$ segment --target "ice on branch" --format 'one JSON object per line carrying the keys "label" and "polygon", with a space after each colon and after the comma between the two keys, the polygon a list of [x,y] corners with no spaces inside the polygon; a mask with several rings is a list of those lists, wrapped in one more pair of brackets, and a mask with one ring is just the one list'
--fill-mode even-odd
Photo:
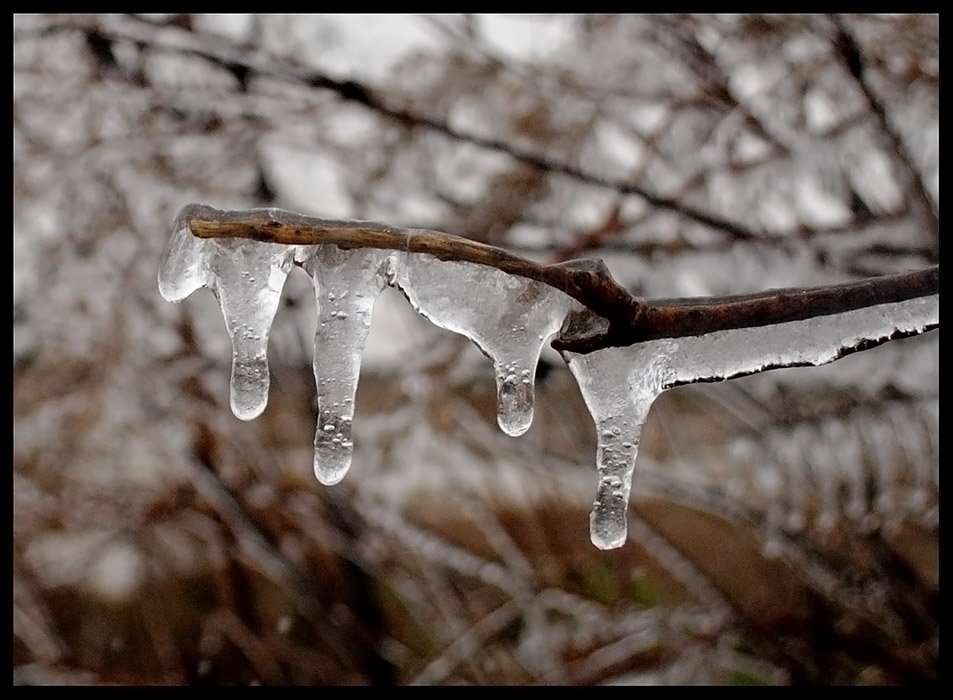
{"label": "ice on branch", "polygon": [[394,255],[388,251],[371,249],[343,249],[333,245],[299,247],[296,259],[312,278],[318,309],[318,317],[314,342],[313,366],[318,398],[318,419],[314,442],[314,471],[320,482],[327,485],[336,484],[344,477],[350,466],[353,450],[351,430],[356,392],[363,350],[369,330],[373,307],[388,278],[393,278]]}
{"label": "ice on branch", "polygon": [[426,254],[409,254],[398,272],[397,282],[416,310],[436,325],[468,337],[492,360],[496,377],[498,417],[499,426],[507,435],[520,436],[529,429],[533,418],[535,372],[542,348],[561,327],[568,311],[582,307],[568,296],[538,281],[506,273],[491,267],[465,262],[443,261]]}
{"label": "ice on branch", "polygon": [[668,339],[622,348],[610,348],[585,355],[567,353],[569,364],[597,428],[597,451],[596,464],[598,476],[597,494],[590,517],[590,538],[599,549],[617,548],[624,544],[627,531],[626,515],[641,431],[653,401],[670,384],[671,374],[665,356],[675,342]]}
{"label": "ice on branch", "polygon": [[[559,330],[570,310],[582,310],[580,304],[561,292],[542,283],[475,263],[444,261],[430,255],[371,248],[343,248],[336,245],[290,245],[231,238],[197,238],[189,229],[188,221],[208,213],[207,207],[192,205],[181,211],[159,271],[159,290],[168,301],[180,301],[202,286],[209,287],[219,300],[233,344],[231,403],[234,414],[243,419],[255,418],[266,406],[269,381],[266,351],[268,336],[282,287],[292,263],[302,266],[312,278],[318,309],[313,361],[319,412],[315,434],[314,470],[320,482],[330,485],[339,482],[350,467],[353,445],[351,430],[360,365],[374,304],[385,285],[398,287],[418,311],[436,325],[461,334],[473,341],[494,363],[498,396],[498,423],[508,435],[522,435],[530,426],[533,415],[535,371],[542,348]],[[267,209],[267,217],[279,221],[286,213]]]}
{"label": "ice on branch", "polygon": [[[302,266],[312,278],[318,309],[313,361],[319,412],[315,434],[314,471],[325,485],[338,483],[349,469],[353,453],[352,422],[362,354],[375,301],[386,285],[398,287],[417,311],[438,326],[459,333],[473,341],[493,363],[497,388],[498,423],[504,432],[515,437],[529,429],[533,416],[535,371],[543,345],[557,334],[570,334],[601,318],[556,287],[579,289],[578,285],[549,284],[496,268],[501,251],[486,256],[487,264],[449,259],[411,248],[418,232],[365,222],[339,222],[314,219],[276,210],[225,213],[194,204],[181,211],[158,274],[159,290],[168,301],[180,301],[203,285],[211,289],[219,301],[233,347],[230,406],[237,417],[248,421],[265,409],[269,385],[266,343],[285,279],[293,263]],[[563,356],[577,380],[597,428],[597,493],[590,519],[592,542],[602,550],[622,546],[627,538],[627,510],[642,426],[657,395],[677,385],[722,380],[775,368],[825,364],[869,344],[938,327],[938,292],[930,295],[794,321],[646,341],[584,353],[563,349]],[[242,232],[202,238],[192,235],[190,220],[236,227]],[[580,280],[602,272],[591,267],[572,269]],[[446,234],[424,232],[431,244],[446,243]],[[342,245],[321,241],[344,231],[357,238],[337,239]],[[836,493],[825,491],[827,509],[834,507]]]}
{"label": "ice on branch", "polygon": [[218,299],[232,343],[233,357],[230,387],[230,400],[233,413],[242,420],[250,420],[261,414],[266,407],[270,382],[267,354],[268,337],[284,283],[293,263],[294,247],[240,239],[203,240],[192,236],[188,223],[194,214],[193,205],[183,209],[177,217],[172,238],[160,264],[158,279],[160,292],[167,301],[181,301],[198,288],[207,286]]}
{"label": "ice on branch", "polygon": [[626,513],[641,429],[653,400],[663,391],[678,385],[724,380],[774,368],[821,365],[832,361],[871,342],[919,332],[938,325],[938,295],[934,295],[793,322],[715,332],[698,336],[657,340],[624,347],[605,348],[585,355],[563,352],[597,427],[597,465],[599,484],[590,520],[592,543],[605,550],[623,545],[626,538]]}

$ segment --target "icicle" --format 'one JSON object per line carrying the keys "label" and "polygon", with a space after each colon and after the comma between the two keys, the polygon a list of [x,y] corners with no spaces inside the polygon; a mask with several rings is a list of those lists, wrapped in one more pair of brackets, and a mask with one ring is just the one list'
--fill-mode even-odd
{"label": "icicle", "polygon": [[561,327],[568,312],[580,306],[568,296],[539,282],[477,264],[442,260],[426,254],[407,255],[396,281],[416,310],[436,325],[469,337],[494,363],[497,388],[498,422],[502,430],[512,436],[522,435],[529,428],[533,417],[535,371],[542,347]]}
{"label": "icicle", "polygon": [[272,322],[279,303],[282,287],[292,264],[294,247],[240,239],[214,239],[202,240],[192,236],[187,223],[196,210],[194,206],[185,207],[178,215],[173,236],[160,265],[159,290],[168,301],[180,301],[201,286],[208,286],[218,299],[233,346],[233,359],[230,386],[230,402],[233,413],[242,420],[249,420],[259,416],[266,406],[270,381],[267,357],[267,343]]}
{"label": "icicle", "polygon": [[240,419],[249,420],[258,416],[266,407],[270,382],[267,355],[267,346],[271,325],[279,304],[282,287],[291,268],[293,250],[287,246],[243,240],[223,240],[210,246],[210,273],[213,277],[211,288],[219,300],[233,346],[233,364],[231,378],[231,406],[234,414]]}
{"label": "icicle", "polygon": [[362,355],[376,299],[384,287],[392,252],[370,249],[344,249],[334,245],[299,247],[297,258],[313,280],[318,308],[318,315],[314,344],[313,366],[318,398],[318,417],[315,435],[314,471],[319,481],[327,486],[340,482],[350,467],[353,451],[353,443],[351,429]]}
{"label": "icicle", "polygon": [[[234,415],[246,420],[259,415],[266,405],[269,383],[267,340],[286,276],[295,260],[314,278],[319,311],[314,364],[320,411],[315,440],[315,473],[324,484],[338,483],[349,467],[352,451],[351,428],[360,360],[375,299],[385,284],[399,286],[415,308],[436,325],[469,337],[492,361],[496,372],[498,421],[504,432],[516,436],[528,430],[533,416],[535,372],[542,346],[561,328],[568,313],[581,308],[578,302],[549,286],[484,265],[444,260],[428,255],[320,246],[300,247],[237,239],[196,239],[188,229],[188,219],[205,214],[205,207],[193,204],[181,210],[157,277],[161,294],[170,301],[180,301],[200,287],[209,286],[219,301],[233,345],[231,404]],[[723,380],[772,368],[827,363],[871,340],[883,340],[897,333],[919,332],[938,325],[938,299],[936,295],[801,321],[648,342],[624,348],[608,348],[585,355],[563,353],[579,383],[598,430],[599,489],[591,518],[592,542],[604,549],[621,546],[626,538],[626,513],[641,429],[654,399],[664,390],[679,384]],[[938,465],[934,465],[933,481],[938,482]],[[881,510],[894,505],[884,500]],[[270,217],[284,213],[268,210]]]}
{"label": "icicle", "polygon": [[[563,354],[577,380],[598,429],[597,467],[600,481],[598,494],[590,520],[592,543],[604,549],[622,546],[626,535],[625,516],[641,428],[653,400],[661,392],[676,385],[726,379],[777,367],[823,364],[837,359],[842,353],[868,340],[888,337],[897,331],[918,331],[938,323],[938,294],[844,313],[762,327],[736,329],[696,336],[647,342],[621,348],[608,348],[584,355],[567,352]],[[797,531],[804,525],[804,466],[798,463],[796,475],[788,469],[787,477],[800,483],[793,491],[787,526]]]}
{"label": "icicle", "polygon": [[671,341],[657,341],[627,348],[610,348],[585,355],[566,353],[570,368],[577,380],[583,397],[593,417],[597,432],[597,454],[598,490],[590,517],[590,536],[594,545],[601,549],[611,549],[623,546],[627,535],[626,514],[642,426],[653,402],[668,381],[666,366],[667,353],[675,344]]}
{"label": "icicle", "polygon": [[173,233],[160,261],[158,273],[158,284],[161,295],[169,302],[180,302],[201,287],[207,286],[208,274],[204,252],[208,241],[193,236],[187,223],[197,209],[201,209],[200,205],[190,205],[183,208],[177,216],[173,228]]}

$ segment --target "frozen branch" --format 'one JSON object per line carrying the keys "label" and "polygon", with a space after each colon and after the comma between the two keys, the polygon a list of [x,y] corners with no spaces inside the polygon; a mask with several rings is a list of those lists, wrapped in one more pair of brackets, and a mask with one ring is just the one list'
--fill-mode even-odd
{"label": "frozen branch", "polygon": [[[633,296],[613,278],[604,264],[596,260],[579,260],[556,264],[540,264],[496,247],[438,231],[399,227],[374,222],[330,220],[310,217],[277,209],[223,211],[202,205],[191,205],[184,213],[192,233],[199,238],[239,238],[289,245],[331,244],[345,249],[366,248],[429,254],[441,260],[475,263],[541,282],[574,298],[596,316],[608,321],[608,327],[594,318],[570,324],[552,341],[553,348],[583,354],[609,347],[626,346],[657,339],[696,336],[719,331],[772,325],[844,312],[938,294],[939,267],[823,287],[776,289],[756,294],[706,298],[645,300]],[[875,340],[865,348],[884,342]]]}

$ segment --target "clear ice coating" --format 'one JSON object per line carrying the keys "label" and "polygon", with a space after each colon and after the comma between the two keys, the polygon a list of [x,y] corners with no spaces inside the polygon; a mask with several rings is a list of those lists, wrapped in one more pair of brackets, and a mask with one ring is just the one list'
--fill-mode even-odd
{"label": "clear ice coating", "polygon": [[727,379],[773,368],[826,364],[868,341],[886,339],[897,333],[916,333],[938,325],[938,294],[841,313],[763,327],[736,329],[683,338],[657,340],[620,348],[607,348],[585,355],[563,352],[597,427],[597,466],[599,485],[590,520],[592,542],[603,550],[623,545],[627,534],[626,513],[641,429],[653,400],[663,391],[676,385]]}
{"label": "clear ice coating", "polygon": [[[312,276],[318,308],[314,358],[319,413],[315,437],[314,470],[319,481],[329,485],[341,481],[350,466],[353,449],[351,426],[361,358],[375,300],[386,284],[399,286],[416,310],[437,325],[470,338],[492,360],[496,374],[499,426],[511,436],[527,431],[533,416],[535,370],[543,344],[559,331],[568,313],[582,307],[564,293],[541,283],[478,264],[441,260],[433,256],[371,249],[343,249],[333,245],[293,246],[240,239],[199,239],[190,232],[187,221],[206,212],[206,207],[191,204],[180,212],[157,275],[162,297],[177,303],[202,286],[212,289],[220,304],[233,347],[231,408],[244,421],[258,416],[266,407],[269,385],[267,341],[283,285],[292,264],[299,264]],[[641,430],[655,397],[673,386],[703,381],[717,381],[774,368],[825,364],[869,342],[938,327],[938,299],[935,295],[806,320],[605,349],[584,355],[563,352],[597,427],[598,489],[590,519],[592,543],[603,550],[622,546],[627,538],[626,515]],[[836,490],[825,488],[825,515],[836,509]],[[816,465],[826,462],[820,453],[808,455]]]}
{"label": "clear ice coating", "polygon": [[627,532],[626,515],[641,431],[652,403],[663,390],[670,379],[664,352],[674,344],[670,339],[621,348],[609,348],[584,355],[568,353],[570,368],[577,380],[582,395],[595,423],[597,432],[597,465],[598,481],[597,494],[590,517],[590,536],[594,545],[602,550],[620,547],[625,543]]}
{"label": "clear ice coating", "polygon": [[502,430],[512,436],[520,436],[528,430],[533,420],[535,373],[542,347],[561,327],[568,312],[581,307],[571,297],[538,281],[506,273],[491,267],[472,263],[442,260],[427,254],[408,255],[397,271],[396,281],[417,311],[436,325],[468,337],[492,360],[496,374],[498,422]]}
{"label": "clear ice coating", "polygon": [[363,350],[369,330],[373,307],[391,272],[393,254],[388,251],[369,249],[343,249],[333,245],[300,247],[296,258],[312,278],[318,307],[318,315],[314,343],[313,365],[318,397],[318,418],[315,436],[314,471],[319,481],[327,486],[340,482],[350,467],[353,451],[351,430],[356,392]]}
{"label": "clear ice coating", "polygon": [[437,325],[469,337],[494,363],[498,397],[498,423],[507,434],[520,435],[529,428],[533,415],[535,370],[542,347],[561,327],[568,312],[582,307],[568,296],[541,283],[478,264],[442,261],[428,254],[402,254],[376,249],[345,249],[332,245],[292,246],[239,239],[201,239],[192,235],[187,220],[203,214],[204,206],[190,205],[180,212],[158,274],[160,292],[168,301],[180,301],[200,287],[209,287],[219,300],[233,345],[231,403],[234,414],[245,420],[258,416],[266,407],[269,384],[267,340],[283,285],[292,264],[300,264],[312,278],[318,309],[314,354],[314,366],[319,412],[315,437],[314,470],[319,481],[329,485],[341,481],[350,466],[353,449],[351,429],[361,358],[376,298],[387,283],[401,288],[415,309]]}
{"label": "clear ice coating", "polygon": [[183,209],[177,217],[172,238],[160,264],[158,279],[160,292],[168,301],[180,301],[202,286],[210,288],[219,302],[232,343],[233,351],[230,387],[230,402],[233,413],[242,420],[250,420],[261,414],[267,403],[270,381],[267,357],[267,346],[271,325],[278,306],[283,285],[293,263],[294,248],[290,246],[239,239],[200,239],[192,235],[188,227],[188,221],[196,210],[191,206]]}
{"label": "clear ice coating", "polygon": [[204,252],[208,242],[192,235],[187,223],[199,206],[190,205],[181,210],[177,216],[173,228],[173,234],[161,259],[158,274],[158,284],[161,296],[169,302],[180,302],[201,287],[207,286],[209,278]]}

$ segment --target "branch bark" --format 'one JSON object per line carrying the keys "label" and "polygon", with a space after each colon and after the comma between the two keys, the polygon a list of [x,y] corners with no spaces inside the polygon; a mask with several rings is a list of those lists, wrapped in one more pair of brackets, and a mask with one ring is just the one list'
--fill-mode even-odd
{"label": "branch bark", "polygon": [[343,248],[374,248],[428,254],[441,259],[484,265],[544,283],[578,300],[595,318],[579,319],[569,325],[551,342],[554,348],[583,354],[608,347],[626,346],[657,339],[695,336],[718,331],[779,324],[938,294],[940,266],[904,273],[821,287],[776,289],[755,294],[720,297],[646,300],[632,295],[614,279],[602,261],[587,259],[555,264],[540,264],[505,250],[435,230],[404,228],[368,221],[320,219],[277,209],[223,211],[194,203],[183,212],[193,235],[204,239],[239,238],[289,245],[336,245]]}

